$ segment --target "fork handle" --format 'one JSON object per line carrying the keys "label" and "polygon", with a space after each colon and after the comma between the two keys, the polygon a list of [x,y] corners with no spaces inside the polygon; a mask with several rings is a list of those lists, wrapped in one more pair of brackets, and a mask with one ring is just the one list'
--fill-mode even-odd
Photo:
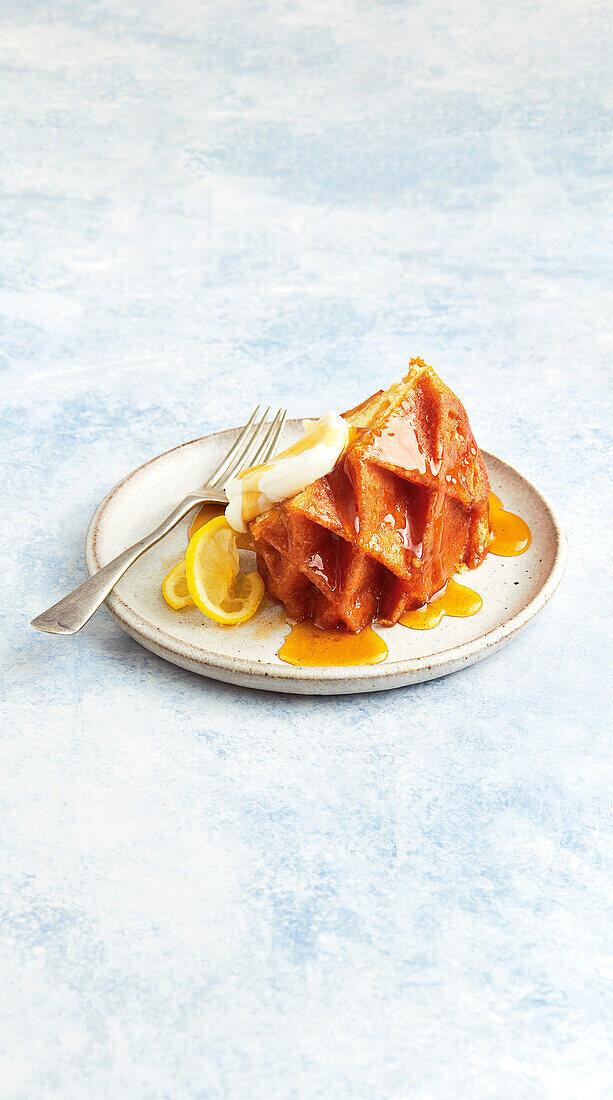
{"label": "fork handle", "polygon": [[30,624],[38,630],[54,634],[68,635],[77,633],[89,620],[111,592],[114,586],[134,562],[168,533],[194,508],[206,502],[225,504],[227,499],[224,493],[212,490],[204,492],[188,494],[184,499],[155,530],[125,550],[87,580],[33,620]]}

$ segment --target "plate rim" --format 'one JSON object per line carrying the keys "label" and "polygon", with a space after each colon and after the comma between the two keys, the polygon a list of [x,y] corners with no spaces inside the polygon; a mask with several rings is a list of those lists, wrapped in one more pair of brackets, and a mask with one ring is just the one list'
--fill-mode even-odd
{"label": "plate rim", "polygon": [[[530,481],[509,463],[488,451],[481,450],[485,459],[492,458],[525,483],[545,507],[555,533],[555,544],[553,565],[544,583],[524,607],[504,622],[471,640],[423,657],[385,661],[377,665],[353,666],[304,666],[261,664],[239,657],[208,653],[188,642],[177,639],[136,611],[113,591],[104,603],[120,626],[138,642],[167,660],[202,675],[228,682],[229,677],[238,676],[255,687],[260,685],[271,690],[276,681],[281,691],[284,683],[321,684],[355,683],[366,680],[376,682],[376,687],[365,687],[364,690],[377,690],[400,685],[403,676],[415,676],[421,672],[428,678],[464,667],[509,641],[537,616],[555,592],[563,578],[568,558],[568,540],[560,519],[550,500]],[[238,431],[240,426],[204,434],[177,445],[149,459],[123,477],[103,498],[92,515],[85,538],[86,567],[90,576],[101,567],[98,551],[98,539],[104,514],[111,501],[131,479],[156,462],[196,443]],[[300,417],[287,422],[300,424]]]}

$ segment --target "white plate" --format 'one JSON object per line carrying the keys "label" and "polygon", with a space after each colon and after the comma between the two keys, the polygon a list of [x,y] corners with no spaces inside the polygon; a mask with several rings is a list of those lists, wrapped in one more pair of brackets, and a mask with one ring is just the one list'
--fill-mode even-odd
{"label": "white plate", "polygon": [[[176,613],[165,604],[159,587],[165,574],[186,552],[188,519],[140,559],[119,582],[106,603],[120,626],[142,645],[168,661],[205,676],[247,687],[294,693],[337,694],[396,688],[451,673],[486,657],[505,644],[537,615],[560,584],[567,558],[567,540],[551,506],[535,488],[510,466],[488,453],[484,454],[493,490],[501,497],[506,508],[521,515],[531,527],[532,544],[522,556],[506,558],[489,555],[484,564],[460,579],[482,595],[484,606],[477,615],[465,619],[447,617],[433,630],[417,631],[398,625],[392,628],[377,628],[389,647],[389,657],[379,665],[350,667],[295,667],[281,661],[276,654],[289,628],[278,605],[263,607],[250,622],[235,628],[222,627],[205,618],[195,607]],[[202,483],[229,448],[238,428],[188,442],[151,460],[126,477],[101,503],[91,520],[86,539],[86,564],[91,574],[156,526],[186,493]],[[287,446],[300,435],[301,421],[289,422],[282,442]]]}

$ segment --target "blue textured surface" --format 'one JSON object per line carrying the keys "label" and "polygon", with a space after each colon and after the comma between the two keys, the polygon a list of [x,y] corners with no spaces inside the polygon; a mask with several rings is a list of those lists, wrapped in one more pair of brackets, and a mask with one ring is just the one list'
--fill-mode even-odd
{"label": "blue textured surface", "polygon": [[[36,3],[0,4],[2,455],[2,645],[7,657],[1,771],[0,1092],[10,1098],[360,1097],[431,1098],[605,1097],[611,1093],[611,779],[607,671],[611,512],[606,360],[611,321],[607,88],[610,75],[609,8],[599,2],[281,2],[162,0]],[[293,416],[348,405],[399,376],[410,354],[422,354],[464,399],[480,444],[512,462],[558,504],[568,527],[571,557],[563,587],[537,622],[503,652],[461,674],[407,690],[353,698],[275,697],[213,684],[164,664],[123,635],[104,612],[75,640],[35,635],[27,620],[82,578],[84,529],[98,500],[127,470],[182,440],[239,422],[258,398],[287,404]]]}

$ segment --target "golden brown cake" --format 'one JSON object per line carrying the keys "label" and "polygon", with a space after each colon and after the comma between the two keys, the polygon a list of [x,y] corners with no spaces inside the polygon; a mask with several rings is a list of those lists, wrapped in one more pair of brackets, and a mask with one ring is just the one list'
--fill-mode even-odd
{"label": "golden brown cake", "polygon": [[270,596],[284,604],[290,616],[299,620],[310,618],[321,627],[342,627],[356,633],[374,620],[393,625],[404,612],[427,604],[459,569],[478,566],[487,554],[489,538],[488,505],[489,479],[462,403],[422,359],[412,359],[405,379],[342,415],[351,424],[350,444],[335,469],[290,499],[274,506],[249,524],[258,557],[258,566]]}

